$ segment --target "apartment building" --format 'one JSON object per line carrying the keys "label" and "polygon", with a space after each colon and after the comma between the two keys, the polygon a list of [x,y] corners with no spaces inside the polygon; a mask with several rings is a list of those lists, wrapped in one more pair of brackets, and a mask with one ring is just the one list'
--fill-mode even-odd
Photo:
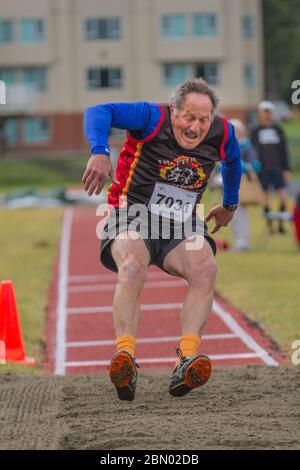
{"label": "apartment building", "polygon": [[10,148],[15,151],[68,150],[79,150],[87,147],[82,130],[82,115],[86,107],[102,102],[147,100],[165,102],[177,84],[189,78],[202,76],[215,87],[221,97],[221,111],[231,117],[240,117],[246,120],[262,98],[263,86],[261,0],[33,0],[1,0],[0,21],[0,79],[6,83],[6,104],[0,104],[0,118]]}

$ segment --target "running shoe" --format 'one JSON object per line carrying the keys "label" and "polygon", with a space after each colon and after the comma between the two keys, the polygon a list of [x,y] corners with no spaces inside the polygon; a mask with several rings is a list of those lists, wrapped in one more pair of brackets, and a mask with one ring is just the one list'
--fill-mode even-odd
{"label": "running shoe", "polygon": [[115,386],[117,390],[118,396],[120,400],[132,401],[135,397],[135,393],[138,380],[138,375],[137,368],[139,367],[135,360],[128,352],[124,351],[119,351],[112,357],[111,362],[109,368],[109,372],[110,378],[112,382]]}
{"label": "running shoe", "polygon": [[172,375],[169,390],[170,394],[176,397],[181,397],[185,395],[193,389],[204,385],[209,380],[212,370],[211,360],[206,355],[201,355],[194,357],[189,357],[183,356],[179,347],[176,351],[179,358],[180,362],[175,368]]}

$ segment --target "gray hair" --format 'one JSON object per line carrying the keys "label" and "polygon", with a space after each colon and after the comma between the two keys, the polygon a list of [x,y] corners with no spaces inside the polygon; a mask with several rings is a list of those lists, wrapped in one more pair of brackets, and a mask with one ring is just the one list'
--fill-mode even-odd
{"label": "gray hair", "polygon": [[219,104],[219,98],[214,90],[205,80],[201,78],[196,78],[198,79],[188,80],[176,87],[170,98],[170,104],[173,105],[175,109],[180,109],[184,101],[186,96],[190,93],[197,93],[207,95],[210,99],[212,103],[212,109],[214,114],[217,109]]}

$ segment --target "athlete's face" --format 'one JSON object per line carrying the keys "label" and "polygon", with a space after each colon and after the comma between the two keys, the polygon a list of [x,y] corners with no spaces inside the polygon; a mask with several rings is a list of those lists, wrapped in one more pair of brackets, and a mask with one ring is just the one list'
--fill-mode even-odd
{"label": "athlete's face", "polygon": [[213,118],[212,102],[208,96],[198,93],[193,92],[186,95],[185,99],[180,109],[177,109],[170,105],[171,113],[171,119],[173,131],[176,139],[180,146],[186,149],[192,149],[200,144],[207,134],[211,125]]}
{"label": "athlete's face", "polygon": [[259,110],[258,113],[259,120],[260,124],[266,127],[271,127],[273,123],[273,119],[272,112],[268,110]]}

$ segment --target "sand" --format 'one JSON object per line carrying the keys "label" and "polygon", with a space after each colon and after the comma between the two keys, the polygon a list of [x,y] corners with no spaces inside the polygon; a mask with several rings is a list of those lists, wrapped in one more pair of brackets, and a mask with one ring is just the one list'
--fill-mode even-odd
{"label": "sand", "polygon": [[238,369],[215,370],[209,383],[181,398],[171,397],[168,392],[170,370],[141,370],[136,398],[133,402],[122,402],[118,400],[116,392],[106,373],[63,377],[43,376],[24,376],[5,374],[0,376],[0,449],[81,449],[130,450],[134,449],[153,450],[252,449],[300,449],[300,367],[250,367]]}

